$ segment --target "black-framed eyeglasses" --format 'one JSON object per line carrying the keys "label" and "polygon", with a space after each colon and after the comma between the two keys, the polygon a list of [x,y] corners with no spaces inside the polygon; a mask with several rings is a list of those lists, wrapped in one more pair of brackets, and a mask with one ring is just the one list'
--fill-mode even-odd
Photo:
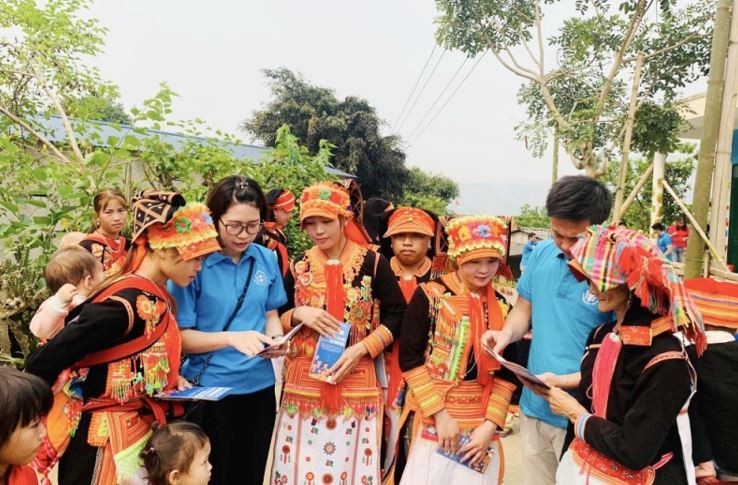
{"label": "black-framed eyeglasses", "polygon": [[263,225],[262,221],[256,222],[256,221],[247,223],[245,224],[233,222],[226,223],[219,221],[224,228],[226,233],[233,236],[238,236],[244,231],[250,235],[254,235],[258,233],[261,229]]}

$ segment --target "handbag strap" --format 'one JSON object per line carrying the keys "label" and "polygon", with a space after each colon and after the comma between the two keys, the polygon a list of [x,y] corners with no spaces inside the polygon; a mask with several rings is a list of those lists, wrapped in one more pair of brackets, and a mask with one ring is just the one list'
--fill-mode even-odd
{"label": "handbag strap", "polygon": [[[243,288],[237,301],[234,309],[228,318],[224,326],[222,331],[228,331],[237,314],[242,306],[249,288],[251,281],[256,260],[252,259]],[[205,361],[195,377],[192,379],[192,383],[196,386],[198,386],[215,353],[213,350],[207,356]]]}

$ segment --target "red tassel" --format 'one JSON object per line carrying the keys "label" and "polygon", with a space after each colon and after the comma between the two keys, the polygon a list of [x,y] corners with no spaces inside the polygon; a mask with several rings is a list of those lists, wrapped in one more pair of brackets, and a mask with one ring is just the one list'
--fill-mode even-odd
{"label": "red tassel", "polygon": [[606,417],[607,407],[610,388],[615,368],[622,345],[622,341],[618,335],[612,332],[605,336],[600,347],[595,360],[593,372],[592,395],[593,393],[592,405],[595,415],[602,417]]}
{"label": "red tassel", "polygon": [[345,291],[343,285],[342,263],[339,260],[333,259],[326,262],[325,268],[326,290],[326,311],[340,321],[344,321],[345,301]]}

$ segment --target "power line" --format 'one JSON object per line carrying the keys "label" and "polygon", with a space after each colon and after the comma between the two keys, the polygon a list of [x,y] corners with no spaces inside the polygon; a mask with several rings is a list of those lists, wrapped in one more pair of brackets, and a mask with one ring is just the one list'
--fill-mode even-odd
{"label": "power line", "polygon": [[428,84],[433,77],[438,67],[446,52],[444,49],[436,62],[433,68],[414,101],[411,105],[404,118],[397,127],[394,132],[398,132],[402,127],[407,120],[426,88]]}
{"label": "power line", "polygon": [[412,139],[414,134],[417,132],[426,120],[428,116],[432,111],[451,85],[469,59],[470,58],[466,57],[442,90],[425,113],[421,119],[410,133],[408,136],[408,139]]}
{"label": "power line", "polygon": [[401,111],[396,120],[393,124],[392,132],[394,133],[394,128],[402,117],[419,84],[426,69],[437,48],[437,44],[435,42],[432,49],[430,54],[425,62],[421,71],[410,93],[403,106]]}
{"label": "power line", "polygon": [[442,112],[445,107],[455,95],[464,83],[469,77],[477,66],[486,55],[487,51],[478,58],[470,70],[446,100],[435,114],[428,122],[418,135],[408,143],[411,145],[421,137],[422,135],[438,116]]}

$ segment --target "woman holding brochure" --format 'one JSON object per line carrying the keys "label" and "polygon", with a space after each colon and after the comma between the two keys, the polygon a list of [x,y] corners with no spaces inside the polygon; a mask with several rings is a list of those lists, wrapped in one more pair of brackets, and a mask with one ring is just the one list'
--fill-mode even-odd
{"label": "woman holding brochure", "polygon": [[[345,229],[351,216],[349,194],[340,186],[327,182],[305,188],[300,200],[300,222],[303,229],[314,243],[313,247],[296,259],[284,280],[289,300],[281,316],[285,332],[303,322],[303,327],[293,338],[286,358],[283,395],[276,432],[271,483],[379,484],[381,480],[380,448],[382,428],[383,404],[381,378],[386,375],[384,369],[376,369],[372,359],[379,357],[398,335],[405,303],[393,272],[385,258],[348,238]],[[335,348],[343,353],[329,366],[320,356],[329,357]],[[335,345],[343,332],[347,339]],[[314,358],[321,362],[312,370]]]}
{"label": "woman holding brochure", "polygon": [[678,330],[694,342],[697,352],[701,354],[706,345],[701,317],[671,265],[651,240],[635,231],[600,227],[592,230],[571,249],[570,269],[578,278],[589,280],[591,290],[598,298],[600,311],[614,313],[616,319],[593,330],[587,343],[581,364],[580,401],[556,387],[539,391],[549,402],[553,411],[570,419],[567,444],[557,471],[556,482],[562,484],[640,483],[647,484],[680,484],[695,483],[687,407],[695,385],[694,376],[681,340],[674,335]]}
{"label": "woman holding brochure", "polygon": [[505,369],[482,348],[481,337],[486,330],[501,328],[510,306],[503,296],[495,291],[492,280],[505,253],[505,245],[501,236],[506,228],[502,220],[491,216],[471,216],[452,219],[446,226],[449,246],[448,255],[458,268],[417,288],[408,305],[403,324],[399,360],[409,391],[402,419],[403,423],[413,413],[411,444],[401,484],[445,484],[484,485],[501,483],[504,467],[501,444],[496,431],[504,426],[511,397],[515,387],[511,373]]}
{"label": "woman holding brochure", "polygon": [[253,242],[261,229],[267,208],[262,191],[256,181],[240,176],[230,176],[219,181],[209,192],[206,203],[212,215],[222,250],[212,254],[204,261],[202,270],[190,285],[181,289],[170,284],[170,292],[176,298],[183,351],[187,358],[183,366],[182,374],[196,385],[208,387],[231,387],[231,392],[220,401],[201,403],[202,418],[198,420],[210,440],[212,449],[210,459],[213,466],[211,484],[262,484],[276,411],[274,371],[270,360],[254,356],[283,334],[277,310],[287,300],[276,258],[273,252]]}

